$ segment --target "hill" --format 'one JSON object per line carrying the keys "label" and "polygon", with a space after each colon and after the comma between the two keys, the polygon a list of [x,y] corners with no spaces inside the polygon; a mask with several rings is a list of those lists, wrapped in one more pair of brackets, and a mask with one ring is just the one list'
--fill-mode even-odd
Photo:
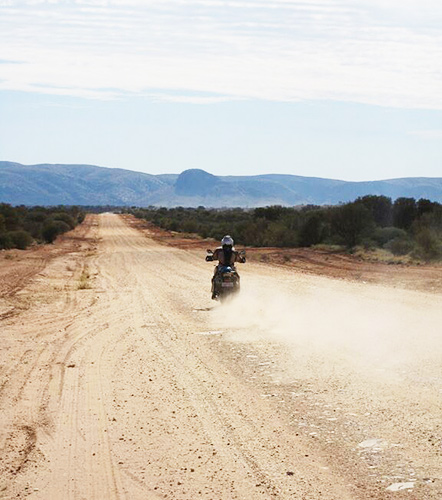
{"label": "hill", "polygon": [[64,165],[54,164],[25,165],[0,160],[0,202],[29,205],[69,205],[166,206],[249,207],[272,205],[331,204],[350,201],[367,194],[384,195],[395,199],[399,197],[427,198],[433,201],[442,202],[442,178],[407,178],[365,182],[351,182],[302,176],[273,174],[250,176],[216,176],[199,169],[186,170],[180,174],[154,175],[127,170],[86,165]]}

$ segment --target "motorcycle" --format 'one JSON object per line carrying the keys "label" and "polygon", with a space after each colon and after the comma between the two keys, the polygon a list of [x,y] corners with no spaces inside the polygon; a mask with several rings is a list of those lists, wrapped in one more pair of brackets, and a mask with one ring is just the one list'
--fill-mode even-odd
{"label": "motorcycle", "polygon": [[[215,300],[219,300],[222,302],[229,297],[231,297],[238,293],[240,289],[240,277],[234,266],[228,265],[223,265],[219,264],[217,270],[217,271],[212,280],[212,298]],[[213,251],[209,249],[207,251],[206,261],[213,261]],[[245,262],[245,253],[243,250],[240,254],[242,259],[241,262]]]}

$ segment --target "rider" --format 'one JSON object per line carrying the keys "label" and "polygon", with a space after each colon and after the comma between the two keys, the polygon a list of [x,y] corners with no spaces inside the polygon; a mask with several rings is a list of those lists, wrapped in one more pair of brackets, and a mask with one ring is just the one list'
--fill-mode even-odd
{"label": "rider", "polygon": [[216,296],[215,291],[215,278],[219,271],[221,267],[225,266],[229,266],[236,270],[234,264],[236,262],[244,263],[246,261],[244,253],[239,252],[235,250],[234,246],[234,241],[230,235],[227,235],[222,238],[221,243],[222,246],[216,248],[212,255],[205,257],[209,261],[218,260],[219,262],[215,269],[214,275],[212,279],[212,299],[215,299]]}

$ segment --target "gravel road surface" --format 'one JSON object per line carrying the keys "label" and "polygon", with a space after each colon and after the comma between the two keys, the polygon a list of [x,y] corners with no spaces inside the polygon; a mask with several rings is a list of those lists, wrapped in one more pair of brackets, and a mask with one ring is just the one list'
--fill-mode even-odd
{"label": "gravel road surface", "polygon": [[256,263],[241,265],[242,289],[239,297],[223,305],[210,301],[210,280],[214,265],[204,262],[204,252],[162,246],[115,214],[89,216],[86,243],[41,264],[37,274],[13,296],[0,298],[0,494],[0,498],[100,500],[175,499],[287,499],[332,500],[361,499],[442,499],[442,295],[308,275],[296,270]]}

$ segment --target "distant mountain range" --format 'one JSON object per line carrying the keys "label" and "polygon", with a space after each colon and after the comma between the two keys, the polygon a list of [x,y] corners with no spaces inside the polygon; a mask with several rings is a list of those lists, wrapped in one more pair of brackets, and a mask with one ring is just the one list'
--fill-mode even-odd
{"label": "distant mountain range", "polygon": [[78,205],[157,206],[251,207],[273,205],[335,204],[350,201],[367,194],[384,195],[393,198],[402,197],[425,198],[442,203],[442,178],[403,178],[379,181],[351,182],[319,178],[274,174],[250,176],[215,176],[203,170],[193,169],[177,174],[151,175],[127,170],[86,165],[64,165],[42,164],[29,166],[0,160],[0,202],[29,205]]}

